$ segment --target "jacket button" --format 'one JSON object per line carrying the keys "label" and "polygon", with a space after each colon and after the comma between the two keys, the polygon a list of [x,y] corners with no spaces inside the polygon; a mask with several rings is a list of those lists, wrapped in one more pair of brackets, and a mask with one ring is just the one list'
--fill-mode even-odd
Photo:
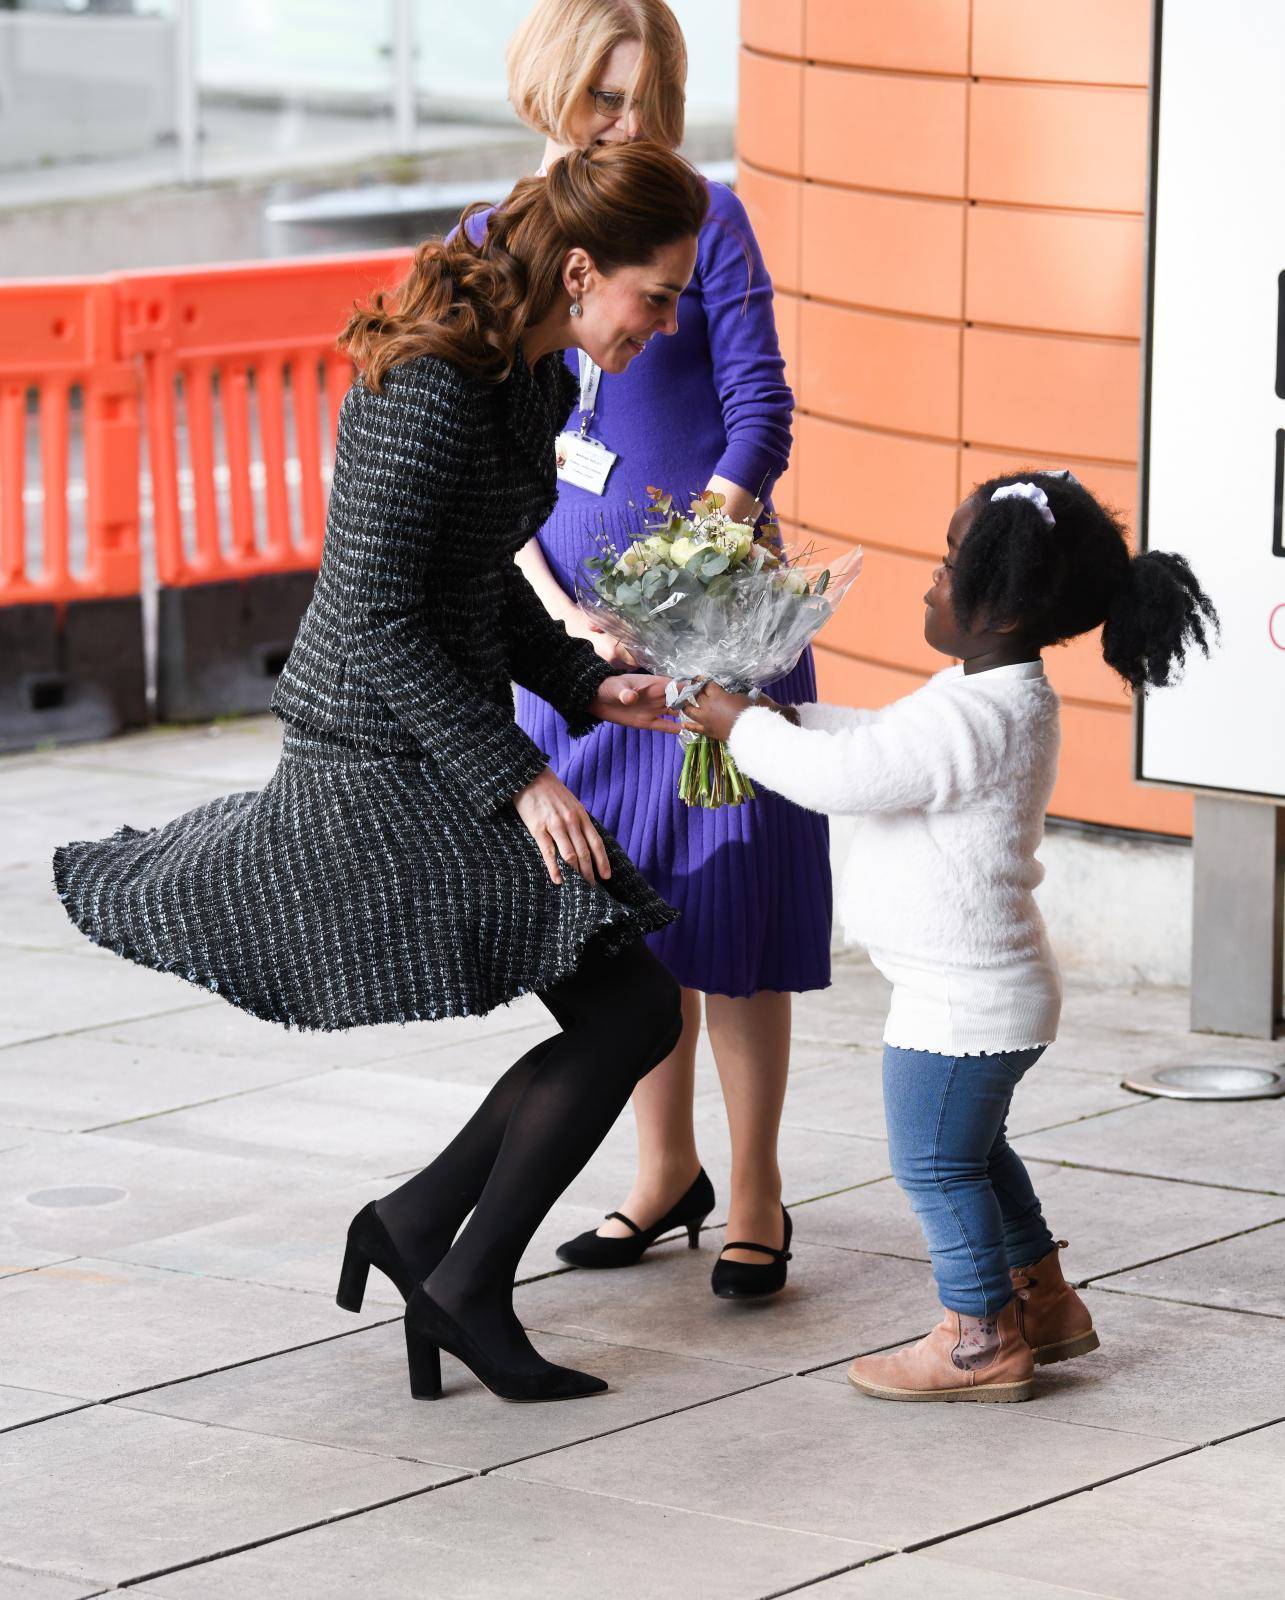
{"label": "jacket button", "polygon": [[519,519],[518,525],[520,529],[524,531],[530,528],[532,520],[530,514],[522,514]]}

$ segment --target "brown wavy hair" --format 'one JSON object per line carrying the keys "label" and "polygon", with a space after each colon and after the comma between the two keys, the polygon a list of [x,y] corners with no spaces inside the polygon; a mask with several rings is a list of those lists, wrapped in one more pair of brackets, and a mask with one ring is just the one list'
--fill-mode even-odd
{"label": "brown wavy hair", "polygon": [[565,293],[561,279],[566,254],[575,247],[583,248],[603,275],[650,261],[659,249],[699,233],[709,206],[708,186],[692,166],[663,145],[640,140],[574,151],[553,164],[547,176],[523,179],[491,214],[479,242],[470,237],[469,221],[487,208],[482,202],[469,207],[451,238],[419,245],[408,275],[391,299],[377,292],[366,307],[356,307],[339,341],[357,365],[367,386],[377,393],[390,366],[425,355],[439,356],[482,378],[498,382],[509,376],[523,329],[544,317]]}

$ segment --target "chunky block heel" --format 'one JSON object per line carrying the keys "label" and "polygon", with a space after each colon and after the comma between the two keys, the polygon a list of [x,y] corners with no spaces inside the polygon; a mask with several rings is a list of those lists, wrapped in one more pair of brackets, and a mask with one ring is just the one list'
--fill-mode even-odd
{"label": "chunky block heel", "polygon": [[405,1326],[405,1332],[410,1386],[412,1397],[418,1400],[437,1400],[442,1393],[440,1354],[438,1346],[416,1332],[408,1322]]}
{"label": "chunky block heel", "polygon": [[361,1313],[369,1271],[370,1263],[350,1238],[346,1245],[335,1302],[341,1308],[354,1313]]}
{"label": "chunky block heel", "polygon": [[416,1288],[407,1304],[404,1320],[411,1393],[416,1399],[436,1399],[441,1395],[440,1351],[444,1349],[467,1367],[498,1399],[522,1402],[543,1402],[576,1399],[604,1392],[608,1384],[593,1375],[545,1362],[535,1371],[509,1372],[489,1355],[478,1342],[429,1296],[422,1285]]}
{"label": "chunky block heel", "polygon": [[405,1300],[409,1298],[419,1280],[401,1256],[378,1215],[373,1201],[356,1214],[349,1225],[336,1299],[338,1307],[354,1313],[361,1311],[370,1267],[374,1266],[386,1276]]}

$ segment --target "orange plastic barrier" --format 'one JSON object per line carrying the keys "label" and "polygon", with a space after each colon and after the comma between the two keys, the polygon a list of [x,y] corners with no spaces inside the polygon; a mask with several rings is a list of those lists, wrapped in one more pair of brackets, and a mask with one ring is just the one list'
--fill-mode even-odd
{"label": "orange plastic barrier", "polygon": [[[130,596],[139,593],[139,432],[136,377],[131,362],[122,359],[116,343],[114,285],[109,278],[0,283],[0,606]],[[73,467],[73,445],[84,452],[85,536],[83,559],[74,559],[69,490],[80,469]],[[37,396],[38,482],[29,482],[29,396]],[[33,559],[29,532],[28,503],[40,505],[39,559]]]}
{"label": "orange plastic barrier", "polygon": [[153,501],[158,581],[175,587],[310,569],[319,563],[324,531],[326,485],[339,406],[352,379],[351,365],[334,344],[351,303],[397,281],[409,264],[410,252],[399,250],[360,256],[262,262],[124,275],[116,279],[122,354],[140,359]]}

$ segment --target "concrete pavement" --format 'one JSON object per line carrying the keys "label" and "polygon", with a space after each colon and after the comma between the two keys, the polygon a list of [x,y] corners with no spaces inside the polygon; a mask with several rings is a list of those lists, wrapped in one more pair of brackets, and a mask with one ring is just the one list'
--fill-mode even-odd
{"label": "concrete pavement", "polygon": [[[596,1275],[562,1270],[552,1246],[622,1200],[633,1163],[627,1116],[542,1229],[525,1261],[517,1308],[549,1356],[602,1373],[611,1392],[575,1405],[520,1407],[497,1403],[448,1357],[442,1402],[417,1406],[407,1394],[396,1299],[376,1273],[360,1319],[332,1304],[343,1231],[350,1214],[445,1142],[501,1069],[550,1028],[539,1003],[526,1000],[483,1020],[302,1037],[252,1020],[193,988],[98,952],[71,928],[49,885],[48,855],[57,842],[158,822],[212,795],[261,783],[276,762],[277,729],[267,720],[174,731],[0,760],[0,1598],[75,1600],[123,1586],[161,1600],[381,1600],[559,1596],[559,1600],[755,1600],[795,1592],[821,1600],[989,1596],[1016,1582],[1031,1600],[1074,1594],[1140,1600],[1196,1595],[1276,1598],[1285,1568],[1285,1103],[1154,1103],[1119,1089],[1126,1070],[1164,1060],[1280,1061],[1285,1047],[1189,1036],[1182,991],[1070,987],[1063,1037],[1019,1090],[1011,1125],[1103,1335],[1100,1353],[1044,1372],[1035,1402],[1007,1407],[897,1407],[862,1399],[842,1379],[847,1360],[925,1332],[935,1305],[921,1237],[888,1172],[877,1081],[884,984],[865,963],[845,958],[829,991],[799,999],[782,1159],[797,1238],[788,1292],[759,1308],[716,1302],[707,1290],[723,1214],[716,1211],[699,1252],[667,1244],[634,1271]],[[716,1078],[705,1053],[697,1095],[703,1154],[721,1200],[727,1193],[727,1148]]]}

